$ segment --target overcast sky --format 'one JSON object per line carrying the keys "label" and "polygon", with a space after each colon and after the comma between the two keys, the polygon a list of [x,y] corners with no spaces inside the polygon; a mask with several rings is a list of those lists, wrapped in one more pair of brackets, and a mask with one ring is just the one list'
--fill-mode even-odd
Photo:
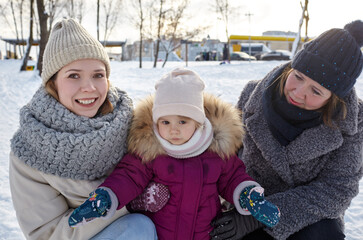
{"label": "overcast sky", "polygon": [[[273,30],[290,31],[297,32],[302,12],[300,4],[300,0],[230,0],[230,4],[235,12],[229,19],[229,34],[240,35],[262,35],[263,32]],[[359,19],[363,19],[363,0],[345,0],[341,1],[323,0],[310,0],[308,6],[309,16],[310,18],[308,32],[309,37],[316,36],[325,31],[331,28],[343,28],[346,23]],[[191,15],[190,20],[190,24],[194,26],[197,24],[209,23],[212,27],[206,32],[205,37],[209,34],[211,38],[218,38],[224,41],[226,40],[224,23],[218,19],[216,14],[213,10],[212,4],[215,0],[190,0],[189,14]],[[137,31],[133,29],[125,30],[127,34],[126,38],[136,40],[138,37]],[[125,36],[122,30],[118,30],[119,36]],[[250,13],[252,17],[245,16]],[[301,34],[305,34],[304,28]]]}
{"label": "overcast sky", "polygon": [[[229,34],[240,35],[260,35],[265,31],[277,30],[297,32],[302,12],[300,4],[300,0],[230,0],[231,7],[235,10],[235,14],[229,17]],[[327,30],[334,27],[341,28],[347,23],[357,19],[363,19],[363,0],[345,0],[341,1],[323,0],[310,0],[308,6],[310,19],[308,33],[309,37],[314,37]],[[202,37],[207,37],[208,33],[211,38],[218,38],[223,41],[226,41],[225,28],[223,22],[217,18],[216,14],[213,10],[212,4],[215,0],[190,0],[189,16],[191,26],[207,24],[212,27]],[[120,14],[125,16],[121,18],[122,24],[113,30],[113,34],[111,40],[127,40],[131,42],[138,39],[138,33],[136,28],[131,25],[129,20],[124,14]],[[92,35],[96,36],[96,28],[95,7],[89,5],[87,11],[83,24]],[[0,36],[9,37],[9,33],[1,29]],[[245,16],[250,13],[252,17]],[[0,26],[4,26],[0,20]],[[305,34],[304,28],[301,34]],[[7,0],[0,0],[1,3]]]}
{"label": "overcast sky", "polygon": [[[297,32],[302,12],[300,4],[300,0],[232,0],[230,2],[239,6],[237,10],[238,16],[234,16],[230,20],[229,30],[230,34],[243,35],[260,35],[265,31],[276,30]],[[310,20],[309,21],[308,35],[312,37],[317,35],[331,28],[343,28],[345,24],[357,19],[363,19],[363,0],[345,0],[341,1],[321,0],[310,0],[308,6]],[[211,37],[217,35],[224,38],[224,29],[222,23],[210,18],[210,15],[204,16],[202,21],[213,21],[216,23],[214,29],[211,29]],[[197,6],[196,9],[206,9],[202,5],[207,5],[211,0],[192,1]],[[250,21],[247,15],[249,12],[251,14]],[[301,33],[305,34],[305,30]],[[216,30],[218,28],[218,34]]]}

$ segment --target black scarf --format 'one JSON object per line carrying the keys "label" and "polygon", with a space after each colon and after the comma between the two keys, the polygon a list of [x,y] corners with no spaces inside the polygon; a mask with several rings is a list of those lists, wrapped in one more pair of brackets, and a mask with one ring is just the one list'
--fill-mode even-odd
{"label": "black scarf", "polygon": [[306,129],[314,127],[320,125],[322,122],[321,113],[316,111],[309,110],[305,110],[288,103],[286,99],[285,95],[280,95],[276,88],[278,81],[275,81],[275,79],[271,79],[268,84],[268,86],[263,94],[263,112],[268,124],[270,130],[272,134],[278,141],[282,146],[286,146],[297,137]]}

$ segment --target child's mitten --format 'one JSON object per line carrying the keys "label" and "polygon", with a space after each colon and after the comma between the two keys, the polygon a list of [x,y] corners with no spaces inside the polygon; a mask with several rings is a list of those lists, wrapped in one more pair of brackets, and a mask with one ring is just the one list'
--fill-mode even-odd
{"label": "child's mitten", "polygon": [[170,193],[168,187],[160,183],[150,182],[148,186],[145,189],[143,193],[130,202],[129,207],[130,205],[131,209],[136,211],[138,210],[145,211],[156,212],[163,208],[168,201],[170,196]]}
{"label": "child's mitten", "polygon": [[280,218],[280,212],[277,206],[268,201],[264,197],[263,188],[259,187],[250,186],[243,189],[240,195],[240,204],[242,208],[247,208],[251,214],[259,221],[269,227],[273,227],[279,222]]}
{"label": "child's mitten", "polygon": [[94,191],[95,192],[90,193],[90,197],[81,205],[75,209],[69,218],[68,221],[70,227],[77,227],[81,225],[85,224],[97,218],[106,216],[107,213],[111,206],[111,199],[109,193],[105,189],[99,188]]}

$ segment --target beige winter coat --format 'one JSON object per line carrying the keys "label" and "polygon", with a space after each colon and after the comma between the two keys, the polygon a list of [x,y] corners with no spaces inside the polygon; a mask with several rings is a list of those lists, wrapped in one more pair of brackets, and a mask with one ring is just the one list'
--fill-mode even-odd
{"label": "beige winter coat", "polygon": [[81,240],[91,238],[119,217],[127,213],[127,209],[120,209],[112,219],[100,219],[81,227],[72,229],[68,225],[68,219],[71,212],[88,198],[90,192],[94,191],[104,180],[127,151],[126,143],[127,135],[132,116],[132,101],[121,89],[109,88],[108,97],[114,108],[112,112],[95,118],[86,118],[72,113],[46,92],[41,86],[28,104],[21,108],[19,118],[20,126],[11,140],[11,149],[9,165],[9,177],[12,200],[20,228],[27,239],[47,240],[52,239],[60,240],[72,239]]}
{"label": "beige winter coat", "polygon": [[[61,178],[54,175],[46,174],[32,168],[22,162],[12,153],[10,153],[10,181],[12,198],[18,221],[21,229],[27,239],[48,240],[74,239],[81,240],[90,238],[99,232],[116,219],[127,213],[126,207],[117,211],[115,215],[109,219],[97,219],[90,223],[78,228],[70,228],[68,225],[68,218],[71,212],[88,198],[89,193],[91,192],[102,183],[104,179],[101,179],[92,181],[76,180]],[[33,196],[30,198],[24,198],[24,196]]]}

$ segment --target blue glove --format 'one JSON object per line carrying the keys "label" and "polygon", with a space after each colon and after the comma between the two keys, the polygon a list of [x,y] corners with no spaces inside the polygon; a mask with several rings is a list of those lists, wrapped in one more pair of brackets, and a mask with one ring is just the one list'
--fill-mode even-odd
{"label": "blue glove", "polygon": [[109,193],[105,190],[101,188],[97,188],[94,192],[90,193],[90,197],[81,205],[75,209],[69,218],[68,221],[70,227],[77,227],[85,224],[93,220],[93,219],[106,216],[107,212],[111,206],[111,199]]}
{"label": "blue glove", "polygon": [[280,212],[277,206],[266,200],[265,200],[263,192],[263,188],[254,186],[250,186],[243,189],[240,195],[239,201],[242,208],[247,208],[251,214],[253,216],[259,221],[269,227],[273,227],[279,222],[280,218]]}

